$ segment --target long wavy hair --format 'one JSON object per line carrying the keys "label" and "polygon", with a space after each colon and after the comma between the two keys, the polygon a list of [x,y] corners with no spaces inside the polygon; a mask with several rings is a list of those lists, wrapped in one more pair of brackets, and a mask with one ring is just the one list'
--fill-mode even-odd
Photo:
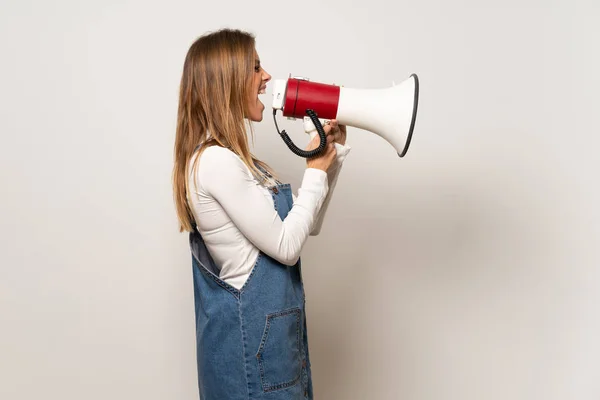
{"label": "long wavy hair", "polygon": [[246,120],[248,101],[255,66],[255,37],[250,33],[232,29],[223,29],[218,31],[208,33],[196,39],[190,47],[185,59],[180,87],[174,153],[173,183],[175,204],[180,225],[180,232],[193,230],[194,217],[188,204],[190,163],[193,155],[198,152],[190,171],[195,175],[201,152],[208,147],[216,145],[227,148],[237,154],[261,184],[265,182],[267,174],[274,175],[272,169],[265,163],[257,159],[249,150],[247,131],[248,126],[253,140],[254,134],[251,121]]}

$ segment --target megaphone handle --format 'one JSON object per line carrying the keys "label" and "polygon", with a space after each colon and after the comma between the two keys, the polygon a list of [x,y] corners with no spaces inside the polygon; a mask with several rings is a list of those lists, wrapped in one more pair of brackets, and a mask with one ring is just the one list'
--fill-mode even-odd
{"label": "megaphone handle", "polygon": [[[277,110],[273,110],[273,115],[276,128],[278,132],[290,150],[297,155],[306,158],[311,158],[320,154],[325,150],[327,143],[326,139],[326,135],[324,131],[322,126],[317,127],[316,133],[320,136],[320,141],[319,146],[315,149],[309,151],[298,148],[287,134],[285,130],[279,131],[276,118],[276,114]],[[311,109],[307,109],[306,111],[312,121],[318,125],[323,125],[320,122],[315,112]]]}
{"label": "megaphone handle", "polygon": [[[317,129],[309,116],[305,116],[303,119],[305,132],[311,135],[311,137],[310,135],[311,141],[317,133],[318,135]],[[330,120],[318,118],[318,119],[322,126],[325,126]]]}
{"label": "megaphone handle", "polygon": [[[310,119],[310,118],[306,117],[304,122],[305,130],[306,133],[309,134],[311,141],[316,136],[318,136],[318,132],[314,125]],[[337,152],[338,151],[339,152],[343,150],[343,146],[336,142],[333,142]],[[328,120],[318,119],[320,120],[323,125],[325,121],[330,121]],[[312,125],[312,129],[311,131],[311,127]]]}

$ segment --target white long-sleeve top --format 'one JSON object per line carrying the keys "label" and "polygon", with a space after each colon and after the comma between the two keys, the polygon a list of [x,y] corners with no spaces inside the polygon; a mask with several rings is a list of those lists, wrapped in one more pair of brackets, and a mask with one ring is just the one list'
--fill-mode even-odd
{"label": "white long-sleeve top", "polygon": [[[190,192],[188,200],[199,231],[216,265],[220,267],[220,278],[226,282],[239,289],[243,286],[250,274],[260,251],[286,265],[294,265],[300,257],[300,252],[308,237],[319,233],[343,162],[351,147],[336,144],[337,158],[328,172],[313,168],[306,168],[297,196],[293,195],[293,205],[286,218],[282,221],[275,210],[271,193],[255,179],[249,169],[237,155],[228,149],[217,146],[208,147],[203,151],[195,174],[189,172]],[[193,157],[190,166],[195,161]]]}

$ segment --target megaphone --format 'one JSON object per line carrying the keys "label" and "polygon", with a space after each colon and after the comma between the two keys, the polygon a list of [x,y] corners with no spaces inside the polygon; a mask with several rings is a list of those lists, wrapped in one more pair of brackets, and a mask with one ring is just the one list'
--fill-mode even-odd
{"label": "megaphone", "polygon": [[[399,157],[404,157],[409,148],[415,125],[419,93],[419,81],[416,74],[412,74],[409,78],[397,85],[382,89],[355,89],[315,82],[303,77],[293,77],[275,80],[273,92],[273,113],[276,127],[279,133],[292,152],[302,157],[308,158],[320,154],[326,147],[326,138],[321,125],[332,119],[337,119],[340,124],[366,130],[378,135],[392,145]],[[320,147],[311,151],[302,150],[295,146],[285,131],[279,132],[276,117],[277,110],[282,110],[284,116],[290,119],[303,119],[305,132],[312,138],[318,134],[321,138]]]}

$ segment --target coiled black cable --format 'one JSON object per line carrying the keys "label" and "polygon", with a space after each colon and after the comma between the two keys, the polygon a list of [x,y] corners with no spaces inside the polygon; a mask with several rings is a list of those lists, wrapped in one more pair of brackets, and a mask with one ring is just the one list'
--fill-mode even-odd
{"label": "coiled black cable", "polygon": [[281,137],[290,150],[295,154],[301,157],[306,158],[311,158],[316,156],[322,153],[325,149],[327,145],[327,139],[323,127],[314,111],[310,109],[307,109],[306,112],[312,121],[316,128],[320,138],[320,145],[315,149],[309,151],[298,148],[293,142],[288,135],[285,130],[279,131],[277,123],[276,114],[277,110],[273,110],[273,115],[275,123],[276,128]]}

